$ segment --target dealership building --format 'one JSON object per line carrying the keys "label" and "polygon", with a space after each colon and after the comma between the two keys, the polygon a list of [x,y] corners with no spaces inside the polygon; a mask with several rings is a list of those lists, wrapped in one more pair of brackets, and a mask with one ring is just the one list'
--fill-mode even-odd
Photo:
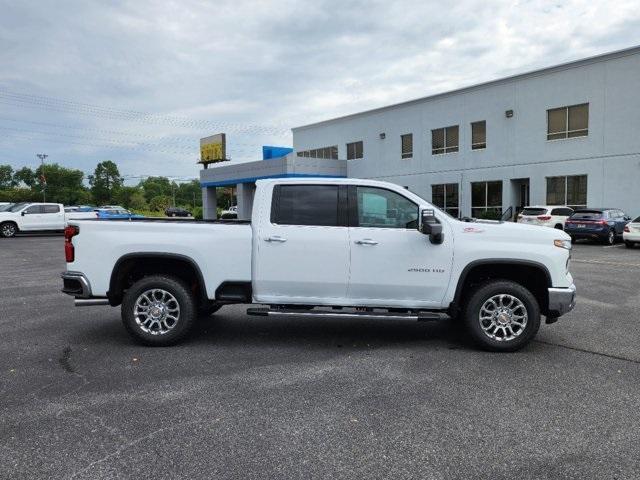
{"label": "dealership building", "polygon": [[262,178],[323,176],[379,179],[392,182],[407,188],[455,216],[494,217],[512,207],[514,211],[528,205],[566,205],[574,207],[617,207],[634,216],[640,215],[640,46],[619,51],[338,118],[293,128],[293,150],[280,157],[245,163],[225,162],[200,171],[206,219],[215,217],[215,187],[237,186],[239,217],[248,219],[256,180]]}

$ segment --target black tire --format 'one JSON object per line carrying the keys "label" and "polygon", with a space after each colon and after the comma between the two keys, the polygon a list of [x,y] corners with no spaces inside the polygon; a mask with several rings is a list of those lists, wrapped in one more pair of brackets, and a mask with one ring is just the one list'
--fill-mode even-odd
{"label": "black tire", "polygon": [[[180,280],[171,276],[155,275],[142,278],[126,291],[121,307],[121,313],[123,324],[131,336],[139,343],[150,346],[168,346],[176,344],[185,338],[193,327],[196,317],[196,303],[188,286]],[[177,319],[166,333],[161,333],[145,330],[145,326],[138,322],[134,311],[137,301],[142,294],[155,289],[166,292],[177,302],[179,309]],[[173,305],[173,300],[169,300],[168,305]]]}
{"label": "black tire", "polygon": [[3,222],[0,226],[0,234],[3,238],[7,238],[14,237],[18,231],[18,229],[17,225],[13,222]]}
{"label": "black tire", "polygon": [[572,236],[571,239],[571,243],[574,244],[576,243],[576,238]]}
{"label": "black tire", "polygon": [[564,230],[564,228],[562,224],[556,224],[554,228],[560,230]]}
{"label": "black tire", "polygon": [[610,246],[615,244],[616,240],[616,236],[614,230],[610,230],[605,238],[604,240],[603,238],[603,243]]}
{"label": "black tire", "polygon": [[626,241],[624,242],[626,247],[629,248],[633,248],[634,246],[634,242],[628,241]]}
{"label": "black tire", "polygon": [[[467,330],[474,341],[478,346],[485,350],[497,352],[511,352],[519,350],[530,342],[536,334],[540,326],[540,310],[537,300],[530,291],[514,281],[497,279],[488,281],[477,287],[470,297],[464,309],[463,317]],[[518,334],[511,339],[507,340],[498,339],[507,330],[503,329],[496,335],[497,339],[490,337],[491,333],[498,332],[498,328],[487,333],[482,328],[480,318],[481,309],[485,302],[499,295],[507,295],[517,299],[525,310],[527,318],[526,325],[520,329],[514,324],[510,330]],[[518,306],[515,310],[522,314],[523,310]]]}

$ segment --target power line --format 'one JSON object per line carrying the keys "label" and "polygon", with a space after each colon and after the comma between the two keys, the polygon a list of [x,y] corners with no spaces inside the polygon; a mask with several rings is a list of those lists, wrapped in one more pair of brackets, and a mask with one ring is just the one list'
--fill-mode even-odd
{"label": "power line", "polygon": [[50,110],[63,111],[107,118],[117,118],[129,121],[177,126],[181,126],[185,128],[202,128],[251,133],[261,133],[267,135],[275,135],[288,134],[290,130],[282,126],[233,123],[229,122],[215,122],[207,120],[196,120],[178,116],[146,113],[132,110],[117,109],[51,97],[13,92],[0,88],[0,103],[8,104],[16,106],[28,106]]}

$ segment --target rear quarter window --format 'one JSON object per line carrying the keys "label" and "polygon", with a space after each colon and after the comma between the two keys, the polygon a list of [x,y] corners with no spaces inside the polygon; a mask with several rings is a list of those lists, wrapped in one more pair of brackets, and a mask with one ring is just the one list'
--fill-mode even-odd
{"label": "rear quarter window", "polygon": [[558,216],[570,216],[573,214],[573,210],[568,208],[555,208],[551,211],[551,215]]}

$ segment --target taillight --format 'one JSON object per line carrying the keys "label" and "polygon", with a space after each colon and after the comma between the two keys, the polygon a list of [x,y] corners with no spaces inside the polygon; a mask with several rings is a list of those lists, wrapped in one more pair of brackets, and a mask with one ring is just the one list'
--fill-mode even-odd
{"label": "taillight", "polygon": [[551,216],[546,215],[542,215],[537,217],[538,220],[547,221],[551,219]]}
{"label": "taillight", "polygon": [[65,244],[64,242],[65,250],[65,256],[66,262],[70,263],[74,261],[75,255],[74,246],[72,242],[73,237],[79,234],[79,227],[69,225],[64,230],[64,234]]}
{"label": "taillight", "polygon": [[625,225],[624,228],[624,232],[630,233],[630,229],[628,225]]}

